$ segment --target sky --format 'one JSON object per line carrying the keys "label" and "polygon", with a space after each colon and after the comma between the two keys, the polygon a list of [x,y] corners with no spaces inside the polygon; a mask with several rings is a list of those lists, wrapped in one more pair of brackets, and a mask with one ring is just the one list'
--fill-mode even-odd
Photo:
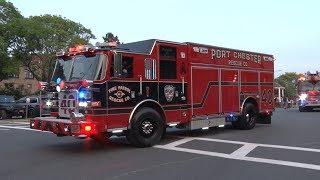
{"label": "sky", "polygon": [[276,76],[285,72],[303,72],[320,70],[320,0],[266,0],[262,1],[256,0],[218,0],[160,0],[156,1],[148,0],[116,0],[112,1],[106,0],[26,0],[10,0],[25,17],[47,14],[58,15],[79,23],[90,29],[96,37],[91,43],[102,42],[102,38],[107,32],[111,32],[118,36],[121,42],[130,42],[153,38],[181,42],[193,42],[264,53],[273,54],[276,59],[275,68]]}

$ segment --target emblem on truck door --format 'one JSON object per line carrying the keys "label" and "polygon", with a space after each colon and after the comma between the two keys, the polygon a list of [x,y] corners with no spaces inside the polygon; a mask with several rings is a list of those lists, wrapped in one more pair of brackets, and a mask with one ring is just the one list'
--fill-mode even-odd
{"label": "emblem on truck door", "polygon": [[166,85],[164,88],[164,94],[167,101],[167,102],[171,102],[172,101],[174,96],[175,90],[174,86],[170,85]]}
{"label": "emblem on truck door", "polygon": [[108,90],[109,96],[110,97],[108,97],[110,101],[120,103],[129,101],[132,98],[129,96],[132,96],[131,91],[128,87],[124,86],[115,86],[113,87]]}

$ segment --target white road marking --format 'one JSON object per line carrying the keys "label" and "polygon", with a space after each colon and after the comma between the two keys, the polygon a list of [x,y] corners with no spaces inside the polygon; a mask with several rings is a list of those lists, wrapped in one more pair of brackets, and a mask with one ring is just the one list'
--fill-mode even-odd
{"label": "white road marking", "polygon": [[184,144],[188,142],[197,139],[195,138],[191,138],[187,137],[189,138],[184,138],[173,142],[162,146],[167,147],[169,148],[172,147],[180,146],[178,145]]}
{"label": "white road marking", "polygon": [[244,157],[248,155],[249,153],[257,147],[257,145],[253,144],[246,144],[242,146],[242,147],[235,151],[231,154],[230,154],[231,156],[240,157]]}
{"label": "white road marking", "polygon": [[12,123],[16,124],[20,124],[23,125],[21,124],[25,125],[29,125],[31,123],[27,122],[13,122]]}
{"label": "white road marking", "polygon": [[6,131],[11,129],[4,129],[0,128],[0,131]]}
{"label": "white road marking", "polygon": [[33,129],[28,128],[30,127],[24,127],[10,126],[6,126],[0,125],[0,129],[1,128],[16,129],[21,130],[33,131],[42,132],[47,132],[49,131],[44,131]]}
{"label": "white road marking", "polygon": [[25,124],[1,124],[1,126],[5,126],[18,127],[29,127],[29,125]]}
{"label": "white road marking", "polygon": [[209,141],[218,142],[234,144],[243,144],[241,145],[249,144],[253,144],[257,146],[264,147],[276,148],[281,149],[285,149],[301,151],[316,152],[320,152],[320,149],[305,148],[301,147],[286,146],[280,145],[263,144],[257,143],[253,143],[238,141],[234,141],[218,139],[204,138],[194,138],[198,140]]}
{"label": "white road marking", "polygon": [[[220,139],[202,138],[188,138],[183,139],[170,143],[166,145],[158,145],[153,147],[157,148],[164,149],[182,152],[204,155],[223,158],[238,160],[246,161],[263,163],[287,166],[300,168],[316,170],[320,170],[320,165],[313,164],[303,163],[288,161],[279,160],[263,158],[247,157],[248,154],[257,147],[269,147],[277,149],[284,149],[301,151],[310,152],[319,152],[320,154],[320,149],[305,148],[299,147],[286,146],[266,144],[253,143],[237,141],[224,140]],[[239,144],[244,145],[232,153],[231,154],[214,152],[200,150],[177,147],[175,147],[188,142],[194,140],[200,140],[204,141],[217,142],[233,144]]]}

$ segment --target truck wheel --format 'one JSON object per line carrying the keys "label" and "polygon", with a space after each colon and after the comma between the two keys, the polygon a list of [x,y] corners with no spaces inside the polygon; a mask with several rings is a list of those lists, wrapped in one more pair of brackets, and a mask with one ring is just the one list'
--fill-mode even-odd
{"label": "truck wheel", "polygon": [[241,116],[239,117],[237,121],[233,122],[232,125],[238,129],[247,130],[254,128],[258,117],[258,111],[256,106],[251,103],[246,103],[244,106],[243,112]]}
{"label": "truck wheel", "polygon": [[0,120],[3,119],[7,119],[8,115],[7,117],[7,114],[5,110],[0,110]]}
{"label": "truck wheel", "polygon": [[134,115],[131,121],[131,127],[127,132],[126,137],[127,135],[127,140],[133,145],[139,147],[149,147],[159,143],[164,132],[164,124],[162,119],[159,113],[153,109],[151,108],[146,107],[144,108],[143,108]]}

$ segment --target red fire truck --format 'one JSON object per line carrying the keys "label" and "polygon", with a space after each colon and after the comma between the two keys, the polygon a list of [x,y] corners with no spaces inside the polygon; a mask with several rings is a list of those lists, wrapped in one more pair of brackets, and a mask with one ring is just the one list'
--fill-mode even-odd
{"label": "red fire truck", "polygon": [[89,137],[100,140],[106,140],[113,135],[125,135],[130,143],[139,147],[152,146],[159,142],[168,127],[184,128],[189,130],[206,129],[231,124],[238,129],[252,129],[256,123],[271,124],[271,116],[274,109],[273,93],[274,59],[272,55],[186,42],[181,43],[153,39],[118,45],[114,43],[97,43],[96,47],[86,46],[71,47],[68,52],[59,52],[53,76],[59,96],[59,110],[55,117],[46,117],[36,118],[30,121],[30,128],[46,131],[50,131],[59,136],[73,136],[81,138]]}
{"label": "red fire truck", "polygon": [[313,74],[309,72],[306,73],[299,76],[297,83],[298,99],[299,111],[302,112],[307,111],[311,111],[315,108],[320,108],[320,73],[318,72],[317,72]]}

